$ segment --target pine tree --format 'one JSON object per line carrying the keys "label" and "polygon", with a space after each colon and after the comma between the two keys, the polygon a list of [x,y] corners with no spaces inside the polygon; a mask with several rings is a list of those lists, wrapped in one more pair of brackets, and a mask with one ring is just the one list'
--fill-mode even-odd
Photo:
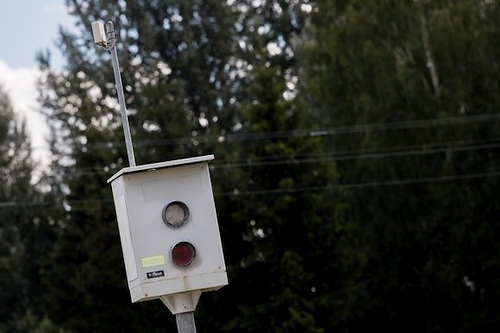
{"label": "pine tree", "polygon": [[253,140],[242,145],[238,152],[241,159],[248,161],[236,196],[240,197],[237,211],[233,212],[233,220],[247,228],[243,238],[252,250],[240,261],[234,288],[246,290],[240,299],[239,312],[228,326],[229,330],[248,332],[259,331],[294,332],[327,332],[342,328],[354,317],[351,312],[363,292],[358,279],[365,259],[359,250],[354,226],[350,220],[347,206],[342,202],[341,195],[334,190],[338,177],[334,163],[318,161],[311,157],[322,155],[322,144],[318,138],[308,134],[316,127],[308,117],[308,113],[299,99],[284,99],[286,81],[280,68],[267,63],[253,71],[250,93],[255,99],[244,107],[245,121],[243,132]]}
{"label": "pine tree", "polygon": [[32,184],[34,165],[31,156],[31,147],[24,120],[19,120],[13,109],[9,96],[0,85],[0,275],[4,284],[0,293],[0,332],[22,332],[36,329],[44,321],[47,328],[51,326],[50,321],[44,320],[41,308],[41,299],[44,294],[44,289],[41,285],[41,270],[44,266],[45,260],[44,254],[50,249],[53,236],[51,231],[49,218],[40,212],[41,207],[43,211],[45,197],[38,186]]}
{"label": "pine tree", "polygon": [[371,296],[361,324],[383,331],[410,327],[423,331],[451,331],[490,330],[497,328],[498,316],[493,313],[493,303],[497,301],[494,272],[497,262],[485,258],[497,251],[489,236],[497,233],[496,198],[498,164],[492,157],[496,150],[496,140],[498,95],[490,88],[498,85],[496,34],[499,11],[498,2],[454,1],[373,2],[316,0],[308,31],[301,39],[311,105],[323,122],[325,139],[331,149],[330,158],[337,160],[341,186],[346,189],[357,220],[363,227],[368,261],[366,273],[367,289]]}
{"label": "pine tree", "polygon": [[[153,5],[149,1],[124,3],[93,1],[73,1],[69,6],[81,24],[79,33],[61,32],[61,45],[67,56],[67,69],[62,73],[52,70],[48,55],[41,55],[40,63],[44,72],[44,81],[40,83],[41,99],[53,133],[52,144],[54,159],[52,166],[53,190],[63,204],[60,210],[61,235],[50,258],[54,265],[47,271],[45,279],[49,289],[46,311],[50,318],[63,328],[76,331],[163,331],[165,326],[173,327],[173,317],[159,301],[131,304],[127,287],[110,188],[106,180],[127,163],[109,56],[93,44],[90,23],[95,20],[110,20],[115,23],[120,61],[137,163],[142,164],[214,152],[209,150],[217,141],[205,136],[211,134],[215,139],[226,131],[226,126],[218,130],[218,122],[227,117],[231,121],[229,106],[224,114],[217,111],[230,99],[219,91],[233,89],[225,68],[230,60],[227,40],[231,35],[232,24],[229,13],[224,5],[215,1],[190,4],[180,1]],[[164,20],[159,26],[157,20]]]}
{"label": "pine tree", "polygon": [[[75,0],[68,3],[78,22],[78,32],[61,31],[61,47],[68,60],[63,73],[51,70],[48,56],[42,54],[40,61],[44,75],[40,88],[43,107],[53,132],[52,145],[54,156],[52,167],[53,193],[61,202],[58,219],[61,234],[50,257],[53,266],[45,274],[49,290],[46,308],[48,316],[64,329],[75,331],[159,331],[172,324],[172,317],[159,301],[130,305],[110,191],[106,181],[114,172],[127,165],[108,54],[93,45],[90,23],[98,19],[114,21],[118,37],[118,48],[137,164],[215,153],[212,175],[230,285],[217,292],[203,295],[196,314],[198,325],[209,331],[256,330],[260,327],[270,331],[324,331],[344,325],[351,319],[350,312],[360,294],[357,278],[363,262],[349,216],[336,193],[328,189],[336,180],[337,174],[333,163],[304,163],[300,159],[314,154],[321,155],[321,145],[317,138],[305,136],[279,140],[279,133],[315,127],[308,119],[308,112],[299,99],[291,101],[295,92],[290,87],[296,80],[295,59],[290,40],[301,31],[303,14],[301,2],[277,1],[242,1],[225,2],[210,0],[154,2],[148,1],[130,1],[126,2]],[[277,157],[277,165],[247,165],[248,158],[265,161]],[[279,311],[275,319],[263,319],[263,311]],[[272,269],[271,279],[264,286],[262,279]],[[271,292],[272,302],[266,306],[265,292]],[[256,228],[248,217],[255,214]],[[268,134],[277,138],[261,141]],[[301,221],[286,224],[298,216]],[[270,251],[275,242],[278,252]],[[235,168],[241,162],[246,168]],[[272,225],[275,218],[280,228]]]}

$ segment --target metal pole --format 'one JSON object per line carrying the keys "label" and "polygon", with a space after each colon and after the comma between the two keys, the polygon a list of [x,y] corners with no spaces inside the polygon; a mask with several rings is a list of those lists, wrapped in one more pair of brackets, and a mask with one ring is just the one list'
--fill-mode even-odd
{"label": "metal pole", "polygon": [[179,313],[175,314],[178,332],[179,333],[196,333],[196,329],[194,317],[194,313],[192,312],[187,312],[183,313]]}
{"label": "metal pole", "polygon": [[106,24],[106,30],[108,43],[108,49],[111,55],[111,59],[113,68],[117,93],[120,106],[120,112],[123,125],[123,128],[126,146],[129,164],[129,166],[136,166],[135,159],[127,113],[121,77],[116,46],[116,39],[114,27],[113,23],[109,20]]}

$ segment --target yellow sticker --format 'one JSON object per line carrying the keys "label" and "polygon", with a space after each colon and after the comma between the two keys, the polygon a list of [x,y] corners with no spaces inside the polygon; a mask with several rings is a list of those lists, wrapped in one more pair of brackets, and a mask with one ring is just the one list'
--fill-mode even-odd
{"label": "yellow sticker", "polygon": [[143,268],[145,268],[163,265],[165,264],[165,260],[163,255],[156,255],[158,256],[153,256],[142,258],[141,259],[141,263]]}

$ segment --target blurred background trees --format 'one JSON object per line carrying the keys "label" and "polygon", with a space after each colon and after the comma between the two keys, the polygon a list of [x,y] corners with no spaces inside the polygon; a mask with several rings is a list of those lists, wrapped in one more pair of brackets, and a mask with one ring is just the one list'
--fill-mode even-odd
{"label": "blurred background trees", "polygon": [[58,232],[50,213],[51,209],[44,204],[53,196],[49,193],[43,193],[42,188],[32,183],[35,168],[31,155],[31,147],[24,119],[20,118],[15,114],[9,97],[6,91],[0,85],[0,275],[3,285],[0,292],[0,332],[41,332],[45,329],[57,331],[51,324],[50,320],[42,314],[43,302],[40,300],[44,297],[47,288],[42,284],[41,272],[46,268],[47,263],[45,256],[50,250]]}
{"label": "blurred background trees", "polygon": [[2,304],[17,298],[16,311],[6,307],[0,314],[7,331],[26,331],[58,329],[70,332],[146,332],[175,331],[174,319],[159,301],[130,304],[111,193],[105,180],[126,165],[126,155],[109,54],[94,45],[89,25],[94,21],[113,21],[117,30],[119,55],[137,163],[142,164],[215,153],[211,171],[230,284],[216,292],[203,294],[195,316],[200,332],[317,332],[407,329],[434,332],[491,331],[498,327],[498,247],[495,242],[498,220],[498,106],[499,69],[497,65],[499,8],[497,1],[367,1],[287,0],[111,1],[67,0],[67,7],[77,19],[78,26],[61,30],[59,45],[67,57],[64,71],[52,68],[49,54],[39,54],[42,77],[39,84],[41,110],[46,116],[52,132],[50,169],[34,181],[24,129],[12,123],[9,103],[2,105],[2,168],[1,232],[2,274],[15,276],[23,297],[15,290],[2,292]]}
{"label": "blurred background trees", "polygon": [[316,1],[317,11],[311,16],[310,33],[317,38],[303,38],[307,45],[304,54],[306,75],[305,90],[315,104],[325,128],[325,140],[334,149],[329,153],[337,163],[341,186],[349,189],[346,199],[354,209],[367,245],[368,262],[364,279],[370,296],[363,324],[385,331],[391,328],[403,330],[409,326],[421,331],[485,331],[497,326],[498,320],[493,313],[498,300],[496,292],[498,265],[492,261],[499,251],[491,238],[498,233],[498,202],[494,192],[498,185],[498,95],[495,90],[499,83],[497,60],[500,50],[494,42],[497,38],[498,2],[456,1],[419,1],[397,3],[393,1],[366,3],[359,1]]}

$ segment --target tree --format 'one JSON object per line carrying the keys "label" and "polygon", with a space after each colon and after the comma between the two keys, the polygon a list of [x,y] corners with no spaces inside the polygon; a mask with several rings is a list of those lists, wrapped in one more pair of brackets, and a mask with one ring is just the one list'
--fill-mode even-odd
{"label": "tree", "polygon": [[31,147],[24,120],[20,121],[15,114],[8,95],[0,85],[0,264],[0,275],[4,284],[0,294],[0,332],[23,332],[27,330],[35,330],[43,321],[46,328],[51,326],[50,321],[43,319],[43,315],[40,309],[40,299],[45,291],[41,285],[40,271],[45,263],[43,255],[50,247],[52,237],[49,222],[46,216],[38,214],[37,208],[43,207],[44,196],[36,185],[32,184],[34,166],[31,156]]}
{"label": "tree", "polygon": [[424,331],[451,331],[490,330],[498,327],[498,317],[492,311],[497,300],[495,270],[499,262],[485,258],[496,251],[496,247],[487,235],[495,235],[498,222],[496,216],[497,163],[490,157],[497,150],[495,142],[498,96],[491,88],[497,86],[499,77],[496,62],[499,50],[492,41],[498,37],[496,32],[499,10],[497,2],[453,1],[374,2],[317,0],[314,4],[309,29],[302,38],[304,70],[308,77],[305,88],[324,128],[325,140],[333,149],[329,157],[338,161],[341,186],[347,189],[357,222],[363,225],[368,263],[365,276],[370,297],[362,324],[383,331],[411,327]]}
{"label": "tree", "polygon": [[[139,164],[210,153],[217,155],[212,173],[223,241],[231,284],[219,292],[203,295],[197,314],[197,323],[208,330],[253,330],[263,311],[277,310],[280,314],[276,319],[263,321],[262,326],[269,330],[297,331],[309,326],[313,332],[346,325],[350,318],[348,313],[360,293],[356,278],[363,260],[359,253],[348,215],[342,204],[331,205],[331,200],[340,200],[328,190],[314,191],[315,187],[335,184],[336,172],[332,163],[295,164],[301,154],[309,150],[320,153],[318,138],[295,138],[265,142],[262,150],[257,139],[268,132],[274,135],[312,125],[307,120],[307,109],[281,96],[285,91],[290,99],[294,93],[289,87],[296,79],[291,37],[301,29],[303,12],[299,3],[287,1],[245,1],[223,2],[211,0],[155,2],[147,1],[131,1],[127,2],[68,0],[69,8],[78,20],[78,32],[61,31],[61,47],[68,60],[63,73],[51,69],[48,55],[41,55],[40,62],[44,77],[40,85],[41,101],[53,133],[52,146],[54,157],[52,166],[53,192],[61,202],[59,213],[60,236],[50,257],[53,267],[47,270],[45,276],[49,291],[45,309],[52,320],[65,329],[73,331],[162,331],[168,313],[158,301],[130,305],[120,251],[114,212],[106,179],[126,164],[120,124],[108,55],[95,48],[89,28],[92,21],[104,18],[112,20],[117,28],[120,61],[133,139]],[[236,169],[227,163],[249,158],[270,158],[281,155],[278,165]],[[327,233],[326,248],[340,258],[317,267],[306,256],[318,261],[322,254],[318,239]],[[272,223],[279,213],[291,220],[300,214],[301,219],[280,234]],[[242,212],[250,212],[253,205],[260,208],[254,218],[266,228],[264,240],[259,237],[260,226],[256,229]],[[254,280],[252,287],[258,288],[267,269],[273,269],[271,283],[252,291],[245,282],[249,278]],[[286,191],[267,203],[269,196],[258,196],[257,185],[264,191]],[[330,286],[328,275],[338,269],[346,274]],[[273,302],[269,308],[263,295],[273,287],[281,287],[272,293]],[[305,250],[297,249],[292,240],[300,240]],[[275,254],[269,250],[273,242],[280,246]],[[235,195],[235,189],[250,192],[244,196]],[[327,315],[333,309],[339,312],[334,318]],[[301,226],[306,228],[308,235],[303,239]],[[277,221],[286,228],[284,216]]]}
{"label": "tree", "polygon": [[[224,5],[216,1],[198,2],[188,6],[181,1],[153,5],[148,1],[123,3],[94,1],[73,1],[68,4],[80,23],[78,33],[61,32],[61,45],[68,58],[66,72],[60,73],[51,69],[48,55],[41,55],[40,62],[45,75],[40,87],[42,103],[53,133],[52,147],[54,155],[52,168],[54,183],[53,191],[58,194],[63,205],[60,210],[61,235],[51,256],[54,265],[46,274],[45,280],[50,290],[46,308],[47,314],[60,326],[73,331],[147,331],[164,330],[165,324],[173,326],[173,318],[159,301],[130,305],[110,190],[106,179],[126,164],[125,153],[112,78],[109,56],[96,48],[91,39],[90,22],[106,17],[113,21],[117,29],[120,61],[134,145],[138,164],[195,156],[205,151],[218,140],[204,139],[205,134],[213,134],[216,139],[226,128],[218,130],[218,122],[230,117],[230,110],[220,114],[218,110],[224,105],[229,105],[229,98],[218,91],[231,89],[225,68],[230,60],[226,41],[232,30],[231,14]],[[166,20],[158,26],[156,20]]]}
{"label": "tree", "polygon": [[252,84],[248,92],[255,99],[244,107],[245,120],[243,133],[254,139],[241,146],[238,152],[240,159],[246,159],[243,181],[237,186],[238,208],[232,215],[233,221],[246,227],[244,238],[251,250],[241,259],[233,287],[247,291],[239,298],[238,313],[227,329],[243,332],[264,331],[289,332],[328,332],[344,328],[356,317],[353,310],[363,293],[359,278],[364,262],[364,255],[360,252],[355,229],[339,193],[334,190],[338,177],[334,162],[311,162],[311,156],[322,155],[322,142],[301,129],[315,129],[300,99],[286,98],[286,80],[280,68],[267,62],[252,71]]}

